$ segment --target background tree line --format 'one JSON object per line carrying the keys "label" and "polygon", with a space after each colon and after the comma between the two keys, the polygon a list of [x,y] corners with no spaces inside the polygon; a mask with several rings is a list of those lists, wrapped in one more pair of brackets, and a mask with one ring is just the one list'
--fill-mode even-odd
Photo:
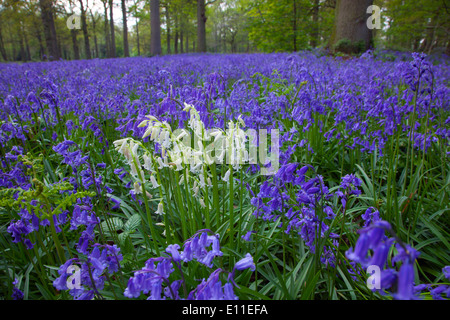
{"label": "background tree line", "polygon": [[[226,53],[292,51],[322,47],[346,53],[357,53],[375,46],[394,50],[443,51],[450,55],[449,26],[449,0],[0,0],[0,59],[4,61],[24,61],[48,59],[85,59],[185,53],[194,52],[217,52]],[[368,30],[366,23],[371,15],[366,9],[373,3],[381,8],[381,29]],[[74,13],[79,18],[80,28],[68,28],[67,21]]]}

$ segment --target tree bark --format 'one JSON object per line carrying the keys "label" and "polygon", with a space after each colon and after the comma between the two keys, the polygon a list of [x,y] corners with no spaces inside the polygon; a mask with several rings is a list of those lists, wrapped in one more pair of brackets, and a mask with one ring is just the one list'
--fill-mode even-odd
{"label": "tree bark", "polygon": [[140,56],[140,46],[139,31],[139,18],[136,23],[136,27],[137,41],[137,46],[138,56]]}
{"label": "tree bark", "polygon": [[151,28],[150,51],[151,55],[161,55],[161,36],[160,17],[160,13],[159,9],[160,5],[160,0],[150,0],[150,10]]}
{"label": "tree bark", "polygon": [[[355,45],[359,43],[363,45],[363,50],[369,49],[372,45],[372,39],[373,35],[371,30],[367,27],[367,20],[371,15],[366,12],[368,7],[373,4],[373,0],[337,0],[336,4],[334,32],[331,38],[331,43],[334,47],[340,40],[346,39]],[[350,53],[356,53],[357,49],[353,48]]]}
{"label": "tree bark", "polygon": [[74,58],[75,60],[79,60],[80,58],[79,50],[77,40],[77,31],[75,29],[71,29],[71,33],[72,45],[74,53]]}
{"label": "tree bark", "polygon": [[123,25],[123,37],[124,55],[125,57],[129,57],[130,56],[129,51],[128,38],[127,19],[127,13],[125,0],[122,0],[121,3],[122,7]]}
{"label": "tree bark", "polygon": [[81,0],[79,0],[81,12],[81,19],[83,35],[84,39],[85,49],[85,55],[86,59],[91,59],[91,52],[90,47],[89,36],[87,27],[86,16],[86,11],[84,8],[83,1]]}
{"label": "tree bark", "polygon": [[171,52],[171,46],[170,42],[171,38],[170,33],[170,23],[169,8],[166,2],[165,9],[165,15],[167,28],[166,39],[167,50],[167,54],[170,54]]}
{"label": "tree bark", "polygon": [[311,38],[310,43],[311,47],[316,48],[319,42],[319,11],[320,5],[319,0],[314,0],[314,6],[312,11],[312,15],[313,29],[311,33]]}
{"label": "tree bark", "polygon": [[27,33],[24,31],[23,30],[24,38],[26,53],[26,57],[27,61],[31,60],[31,55],[29,43]]}
{"label": "tree bark", "polygon": [[175,18],[175,31],[174,44],[174,48],[175,54],[178,54],[178,49],[179,31],[179,25],[178,20],[179,22],[178,16],[176,13]]}
{"label": "tree bark", "polygon": [[41,11],[41,16],[44,28],[47,50],[50,60],[58,60],[60,57],[60,53],[58,47],[57,37],[53,15],[53,9],[52,0],[39,0],[39,3]]}
{"label": "tree bark", "polygon": [[296,52],[297,50],[297,5],[296,0],[293,0],[293,51]]}
{"label": "tree bark", "polygon": [[21,61],[25,62],[27,59],[25,50],[23,42],[23,30],[24,29],[20,28],[17,33],[17,37],[19,40],[18,39],[19,45],[19,49],[20,61]]}
{"label": "tree bark", "polygon": [[110,21],[110,34],[111,38],[110,49],[110,55],[112,58],[116,57],[116,53],[115,36],[114,24],[113,13],[113,0],[109,0]]}
{"label": "tree bark", "polygon": [[42,57],[45,53],[45,51],[41,35],[41,31],[38,25],[34,24],[35,31],[35,35],[38,41],[39,45],[39,57],[42,58]]}
{"label": "tree bark", "polygon": [[184,53],[184,46],[183,39],[184,35],[183,30],[183,24],[181,21],[180,36],[180,53]]}
{"label": "tree bark", "polygon": [[108,17],[107,0],[102,0],[104,7],[104,18],[105,20],[104,25],[105,43],[105,55],[106,57],[110,57],[111,55],[110,42],[110,38],[108,24]]}
{"label": "tree bark", "polygon": [[92,21],[93,29],[94,38],[95,52],[95,57],[98,58],[99,58],[98,41],[97,42],[96,29],[96,24],[97,24],[94,16],[92,12],[92,10],[90,10],[91,17]]}
{"label": "tree bark", "polygon": [[4,45],[2,33],[1,24],[0,25],[0,54],[1,54],[4,61],[8,61],[8,59]]}
{"label": "tree bark", "polygon": [[207,19],[205,11],[206,11],[205,0],[197,0],[197,51],[200,52],[206,52],[206,23]]}

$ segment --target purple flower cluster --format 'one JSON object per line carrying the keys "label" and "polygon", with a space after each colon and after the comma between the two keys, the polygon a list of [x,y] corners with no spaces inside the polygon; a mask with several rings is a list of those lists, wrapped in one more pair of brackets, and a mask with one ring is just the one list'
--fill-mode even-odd
{"label": "purple flower cluster", "polygon": [[[403,243],[394,233],[391,226],[388,222],[381,220],[376,220],[367,227],[359,230],[360,235],[356,243],[355,248],[351,248],[346,252],[346,256],[349,260],[358,263],[364,270],[371,266],[377,266],[380,271],[380,277],[379,288],[374,288],[383,292],[388,289],[396,287],[393,297],[399,300],[409,300],[418,299],[417,291],[414,285],[414,264],[420,253],[416,250],[408,245]],[[389,252],[395,247],[396,254],[390,259],[391,263],[389,265]],[[385,231],[390,233],[392,237],[386,236]],[[395,266],[400,264],[400,267],[396,268]]]}
{"label": "purple flower cluster", "polygon": [[24,151],[22,147],[18,146],[13,146],[10,151],[6,153],[4,159],[3,156],[1,160],[0,179],[0,187],[5,188],[20,188],[24,190],[28,190],[31,186],[30,177],[27,172],[30,166],[23,163],[23,161],[19,161],[19,156],[23,155]]}
{"label": "purple flower cluster", "polygon": [[[36,232],[42,227],[50,227],[50,221],[46,218],[42,219],[36,215],[34,208],[38,205],[38,201],[32,200],[29,207],[22,206],[18,213],[20,219],[11,221],[7,229],[7,231],[11,234],[13,243],[18,243],[22,242],[28,250],[33,248],[35,246],[27,236],[32,233]],[[50,219],[53,219],[54,226],[57,233],[61,232],[61,225],[67,223],[68,211],[61,212],[63,213],[53,215]]]}
{"label": "purple flower cluster", "polygon": [[[88,159],[88,156],[82,156],[82,152],[81,151],[78,147],[76,143],[70,140],[66,140],[53,147],[53,150],[64,157],[63,163],[65,163],[71,166],[74,170],[83,164],[86,164],[86,160]],[[74,151],[70,152],[69,149],[72,146],[76,146],[78,148]]]}
{"label": "purple flower cluster", "polygon": [[[295,230],[301,237],[312,253],[316,253],[318,239],[323,238],[328,235],[332,244],[323,248],[320,259],[325,266],[335,267],[335,248],[338,244],[339,235],[331,231],[326,221],[332,221],[338,212],[338,208],[333,208],[331,200],[335,197],[340,198],[345,211],[346,202],[350,196],[359,196],[362,192],[358,189],[361,185],[361,180],[352,174],[344,176],[337,191],[332,194],[325,184],[321,175],[308,179],[306,175],[309,170],[314,171],[312,166],[304,166],[298,169],[298,163],[290,163],[282,166],[274,176],[273,181],[264,181],[257,196],[252,197],[251,203],[256,209],[253,214],[260,216],[267,221],[275,221],[283,214],[286,221],[285,233],[289,233]],[[263,199],[269,199],[266,203]]]}
{"label": "purple flower cluster", "polygon": [[[147,260],[144,267],[140,270],[134,272],[134,276],[129,279],[124,295],[129,298],[139,298],[141,294],[148,295],[148,300],[152,300],[171,299],[175,300],[182,299],[179,294],[179,290],[182,286],[187,295],[185,278],[183,274],[188,275],[182,268],[183,262],[192,265],[192,260],[204,265],[209,268],[213,268],[213,258],[223,255],[220,246],[218,235],[208,235],[208,230],[200,230],[192,237],[185,242],[181,252],[179,244],[171,244],[166,249],[167,256],[164,256]],[[244,258],[237,262],[232,272],[229,274],[227,282],[223,285],[219,278],[220,273],[225,272],[219,268],[212,272],[207,279],[203,279],[201,283],[186,296],[185,299],[192,300],[233,300],[237,299],[233,291],[235,270],[244,270],[249,268],[253,271],[255,267],[252,256],[248,253]],[[176,280],[169,280],[171,274],[175,271],[175,267],[181,274],[183,278]]]}
{"label": "purple flower cluster", "polygon": [[[70,289],[69,293],[76,300],[89,300],[93,299],[95,295],[100,295],[99,291],[103,290],[105,282],[107,276],[119,271],[120,267],[120,263],[123,259],[120,249],[115,245],[103,245],[95,244],[90,252],[86,252],[86,259],[75,258],[67,260],[58,270],[60,276],[54,280],[53,284],[56,289],[61,290],[66,290]],[[71,279],[67,279],[73,274],[67,270],[71,266],[77,266],[78,270],[74,269],[76,271]],[[79,277],[78,282],[76,277]]]}
{"label": "purple flower cluster", "polygon": [[24,293],[17,287],[18,283],[18,279],[15,279],[13,283],[13,292],[11,296],[13,299],[14,300],[23,300],[24,298]]}

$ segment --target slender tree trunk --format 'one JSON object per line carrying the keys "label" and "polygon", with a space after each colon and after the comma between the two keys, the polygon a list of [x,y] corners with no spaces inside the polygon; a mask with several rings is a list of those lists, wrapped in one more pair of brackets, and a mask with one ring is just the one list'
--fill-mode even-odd
{"label": "slender tree trunk", "polygon": [[312,12],[313,31],[312,31],[311,35],[310,46],[316,48],[319,42],[319,11],[320,5],[319,0],[314,0],[314,6]]}
{"label": "slender tree trunk", "polygon": [[136,23],[136,27],[137,41],[137,47],[138,55],[139,57],[141,53],[140,52],[140,45],[139,30],[139,18]]}
{"label": "slender tree trunk", "polygon": [[217,26],[215,26],[214,29],[214,52],[216,53],[218,52],[219,42],[218,37],[218,33]]}
{"label": "slender tree trunk", "polygon": [[293,22],[292,26],[293,30],[293,51],[296,52],[297,50],[297,4],[296,0],[293,0]]}
{"label": "slender tree trunk", "polygon": [[207,19],[205,11],[205,0],[197,0],[197,43],[198,41],[197,50],[199,52],[206,52],[206,23]]}
{"label": "slender tree trunk", "polygon": [[160,0],[150,0],[150,10],[151,28],[151,32],[150,51],[151,55],[161,55],[162,52],[161,47],[161,38],[160,15]]}
{"label": "slender tree trunk", "polygon": [[31,60],[31,55],[30,48],[28,40],[27,34],[24,30],[23,32],[25,45],[26,55],[26,57],[27,61]]}
{"label": "slender tree trunk", "polygon": [[81,12],[81,19],[83,35],[84,39],[85,49],[85,55],[86,59],[91,59],[91,54],[89,36],[87,26],[86,15],[86,11],[84,8],[83,1],[81,0],[79,0]]}
{"label": "slender tree trunk", "polygon": [[23,32],[20,27],[17,33],[17,37],[19,45],[19,51],[20,61],[26,62],[26,55],[23,43]]}
{"label": "slender tree trunk", "polygon": [[183,32],[183,23],[181,23],[180,34],[180,53],[184,53],[184,49],[183,36],[184,35]]}
{"label": "slender tree trunk", "polygon": [[90,10],[91,17],[93,28],[94,39],[95,51],[95,57],[98,58],[99,58],[98,42],[97,40],[96,31],[96,27],[97,23],[94,16],[92,12],[92,10]]}
{"label": "slender tree trunk", "polygon": [[111,57],[111,48],[109,31],[108,22],[108,17],[107,0],[103,0],[104,10],[104,20],[105,18],[104,24],[105,44],[105,56],[107,57]]}
{"label": "slender tree trunk", "polygon": [[74,59],[79,61],[80,57],[78,45],[77,38],[77,33],[76,29],[71,29],[71,33],[72,45],[74,53]]}
{"label": "slender tree trunk", "polygon": [[237,49],[236,42],[237,31],[235,32],[233,32],[231,36],[231,51],[232,53],[236,53]]}
{"label": "slender tree trunk", "polygon": [[174,48],[175,54],[178,54],[178,47],[179,29],[178,16],[176,13],[175,20],[175,33],[174,44]]}
{"label": "slender tree trunk", "polygon": [[94,30],[94,39],[95,53],[95,57],[98,58],[99,58],[99,53],[98,44],[95,28],[95,27],[93,24]]}
{"label": "slender tree trunk", "polygon": [[[371,15],[366,13],[368,7],[373,4],[373,0],[337,0],[336,4],[334,32],[331,38],[331,44],[334,45],[343,39],[347,39],[351,41],[352,47],[348,53],[356,53],[358,49],[367,50],[372,46],[372,39],[373,35],[371,30],[367,27],[367,20]],[[357,48],[360,43],[363,48]]]}
{"label": "slender tree trunk", "polygon": [[186,31],[185,46],[185,52],[188,53],[189,51],[189,33],[186,27]]}
{"label": "slender tree trunk", "polygon": [[129,52],[128,35],[127,23],[127,19],[126,0],[122,0],[121,3],[122,7],[123,25],[123,37],[124,55],[125,57],[129,57],[130,56]]}
{"label": "slender tree trunk", "polygon": [[35,35],[37,39],[39,44],[39,56],[42,60],[42,57],[45,53],[45,51],[41,35],[41,31],[39,25],[37,25],[34,21]]}
{"label": "slender tree trunk", "polygon": [[[7,53],[6,52],[4,43],[3,39],[2,30],[1,20],[0,22],[0,53],[4,61],[8,61]],[[0,11],[0,15],[1,17],[1,13]]]}
{"label": "slender tree trunk", "polygon": [[170,23],[169,8],[166,2],[165,9],[165,15],[167,28],[166,39],[167,50],[167,54],[170,54],[171,52],[171,44],[170,27]]}
{"label": "slender tree trunk", "polygon": [[41,16],[43,24],[46,41],[47,49],[49,55],[49,59],[58,60],[60,57],[60,52],[58,48],[58,44],[56,32],[53,15],[53,11],[52,0],[39,0],[39,3],[41,11]]}
{"label": "slender tree trunk", "polygon": [[12,25],[8,24],[6,26],[6,36],[4,36],[9,38],[7,42],[11,44],[11,49],[12,53],[11,57],[11,61],[15,61],[17,57],[16,52],[16,47],[14,41],[13,30],[11,30],[11,26]]}
{"label": "slender tree trunk", "polygon": [[112,58],[116,57],[116,53],[115,36],[114,24],[113,13],[113,0],[109,0],[110,21],[110,30],[111,40],[110,55]]}
{"label": "slender tree trunk", "polygon": [[5,48],[3,39],[2,32],[1,23],[0,26],[0,53],[4,61],[8,61],[8,59]]}

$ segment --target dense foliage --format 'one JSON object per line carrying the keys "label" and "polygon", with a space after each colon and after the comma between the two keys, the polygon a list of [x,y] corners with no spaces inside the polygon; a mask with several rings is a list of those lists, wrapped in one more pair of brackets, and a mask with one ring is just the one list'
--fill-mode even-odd
{"label": "dense foliage", "polygon": [[[0,0],[0,61],[38,61],[60,57],[67,60],[155,55],[151,42],[151,20],[150,5],[152,1],[159,2],[161,54],[171,54],[195,52],[212,52],[216,53],[287,52],[326,47],[331,50],[339,49],[338,41],[347,39],[334,39],[334,29],[337,21],[336,12],[339,1],[332,0],[159,0],[29,0],[25,1],[9,0]],[[373,30],[374,48],[380,49],[403,50],[429,53],[438,52],[450,54],[450,43],[448,36],[450,25],[448,1],[440,0],[350,0],[356,3],[363,2],[377,6],[380,10],[380,27]],[[41,6],[43,2],[52,3],[55,31],[55,38],[48,38]],[[202,36],[206,42],[206,48],[199,49],[199,27],[198,2],[204,3],[205,30]],[[354,26],[355,21],[346,21],[349,27],[355,29],[367,28],[365,22],[370,16],[365,9],[356,15],[364,22]],[[70,22],[71,17],[78,17],[78,27],[70,29]],[[57,41],[57,52],[52,55],[49,44]],[[359,48],[351,50],[336,50],[340,52],[360,52]]]}

